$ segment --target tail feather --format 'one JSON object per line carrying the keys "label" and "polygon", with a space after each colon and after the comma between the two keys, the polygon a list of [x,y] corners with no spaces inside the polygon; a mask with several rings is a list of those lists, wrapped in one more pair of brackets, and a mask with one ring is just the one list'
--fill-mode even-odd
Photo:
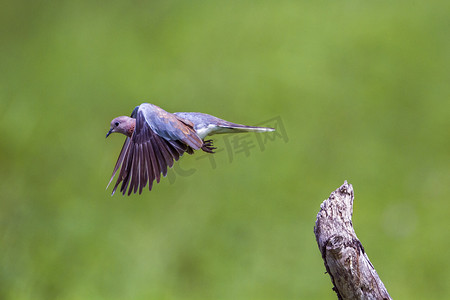
{"label": "tail feather", "polygon": [[218,134],[228,133],[251,132],[268,132],[275,131],[275,129],[266,127],[249,126],[233,123],[207,114],[194,112],[190,113],[185,112],[175,113],[178,118],[182,120],[187,120],[184,122],[190,122],[194,124],[194,128],[199,136],[199,137],[203,139],[207,136]]}
{"label": "tail feather", "polygon": [[214,131],[215,134],[228,133],[253,132],[271,132],[276,130],[273,128],[265,127],[249,126],[237,124],[230,124],[228,125],[221,125],[215,130]]}

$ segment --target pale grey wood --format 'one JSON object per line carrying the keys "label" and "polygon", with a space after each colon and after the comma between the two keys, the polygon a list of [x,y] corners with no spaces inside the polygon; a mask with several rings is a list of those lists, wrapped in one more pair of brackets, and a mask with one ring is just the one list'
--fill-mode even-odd
{"label": "pale grey wood", "polygon": [[322,203],[316,221],[314,231],[319,248],[322,255],[327,273],[330,275],[333,286],[333,290],[337,293],[338,299],[391,299],[389,294],[370,261],[361,243],[358,239],[352,225],[352,220],[354,193],[352,185],[345,181],[343,185],[335,191],[331,193],[330,197]]}

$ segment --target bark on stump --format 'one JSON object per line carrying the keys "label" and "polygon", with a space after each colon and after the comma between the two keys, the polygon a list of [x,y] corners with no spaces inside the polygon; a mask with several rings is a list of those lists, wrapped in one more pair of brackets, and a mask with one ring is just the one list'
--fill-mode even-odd
{"label": "bark on stump", "polygon": [[354,198],[353,187],[345,181],[343,185],[335,191],[331,193],[330,197],[322,203],[317,218],[314,231],[319,248],[322,255],[327,273],[330,275],[333,286],[333,290],[337,293],[338,299],[391,299],[389,294],[370,261],[361,243],[358,239],[352,225],[353,201]]}

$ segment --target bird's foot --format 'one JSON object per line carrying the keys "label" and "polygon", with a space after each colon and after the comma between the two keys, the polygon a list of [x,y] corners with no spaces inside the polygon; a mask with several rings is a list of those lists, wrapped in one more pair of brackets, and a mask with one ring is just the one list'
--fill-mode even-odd
{"label": "bird's foot", "polygon": [[210,153],[214,153],[214,151],[212,151],[216,149],[216,147],[213,147],[213,140],[205,140],[201,148],[204,152]]}

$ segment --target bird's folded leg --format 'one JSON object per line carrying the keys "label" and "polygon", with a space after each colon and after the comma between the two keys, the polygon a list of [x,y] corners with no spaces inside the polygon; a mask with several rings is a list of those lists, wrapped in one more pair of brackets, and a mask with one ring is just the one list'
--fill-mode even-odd
{"label": "bird's folded leg", "polygon": [[205,140],[201,148],[204,152],[210,153],[214,153],[214,151],[212,151],[216,149],[216,147],[213,147],[213,140]]}

